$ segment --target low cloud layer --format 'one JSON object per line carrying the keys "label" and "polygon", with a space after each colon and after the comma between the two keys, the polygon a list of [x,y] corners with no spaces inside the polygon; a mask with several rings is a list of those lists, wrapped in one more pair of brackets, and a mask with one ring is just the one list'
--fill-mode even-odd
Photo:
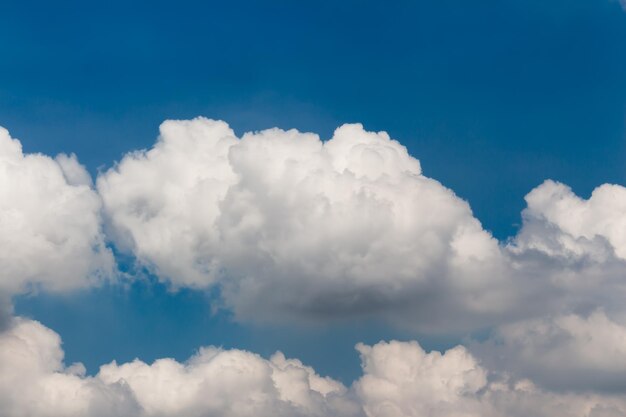
{"label": "low cloud layer", "polygon": [[248,417],[292,416],[311,417],[405,417],[425,416],[502,417],[604,417],[625,415],[626,403],[622,395],[560,394],[540,390],[529,380],[513,380],[485,368],[463,347],[459,346],[442,353],[435,351],[427,353],[415,342],[382,342],[373,346],[357,345],[363,368],[363,375],[349,388],[332,379],[320,376],[297,360],[287,359],[279,352],[268,360],[247,351],[204,348],[184,363],[162,358],[149,365],[139,360],[123,364],[112,363],[102,366],[96,376],[85,376],[82,364],[64,365],[59,335],[34,321],[16,317],[8,330],[0,334],[0,400],[3,416],[10,417],[96,417],[104,416],[147,417]]}

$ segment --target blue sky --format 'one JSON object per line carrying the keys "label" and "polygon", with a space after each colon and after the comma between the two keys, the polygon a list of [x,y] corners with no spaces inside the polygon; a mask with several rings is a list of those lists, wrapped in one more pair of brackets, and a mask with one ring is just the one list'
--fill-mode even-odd
{"label": "blue sky", "polygon": [[[4,2],[0,7],[0,124],[21,140],[25,152],[74,153],[93,175],[108,169],[127,152],[152,147],[162,120],[203,116],[227,121],[238,135],[275,126],[315,132],[327,140],[342,123],[360,122],[370,131],[385,130],[421,162],[424,174],[442,183],[471,204],[475,217],[501,241],[515,234],[520,226],[525,194],[548,178],[567,184],[584,199],[602,183],[626,184],[626,13],[616,0],[515,0],[475,2],[442,0],[435,2],[290,2],[105,2]],[[172,356],[182,361],[202,345],[212,344],[251,350],[266,356],[279,349],[348,384],[359,374],[359,362],[352,349],[357,342],[375,343],[382,339],[419,339],[425,348],[446,348],[459,342],[463,336],[428,336],[369,320],[297,326],[234,323],[227,312],[210,315],[215,296],[188,289],[173,293],[150,276],[143,281],[57,295],[45,293],[17,297],[16,312],[37,319],[63,336],[67,362],[82,361],[93,374],[101,363]],[[133,259],[120,257],[121,266],[130,268]]]}

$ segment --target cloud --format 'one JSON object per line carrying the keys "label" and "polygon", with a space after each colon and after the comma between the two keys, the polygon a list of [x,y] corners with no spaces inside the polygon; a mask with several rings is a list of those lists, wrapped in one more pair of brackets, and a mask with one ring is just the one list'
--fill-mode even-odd
{"label": "cloud", "polygon": [[500,326],[488,342],[474,346],[473,351],[493,368],[504,370],[512,374],[531,379],[550,389],[557,390],[625,392],[626,386],[626,327],[609,318],[604,312],[598,310],[587,316],[570,314],[538,319],[528,320]]}
{"label": "cloud", "polygon": [[84,376],[84,367],[79,363],[65,368],[62,362],[63,356],[60,337],[51,330],[34,321],[14,317],[9,328],[0,334],[0,410],[2,415],[7,417],[36,416],[46,417],[67,416],[103,417],[112,415],[127,417],[137,415],[139,408],[131,394],[123,384],[103,384],[99,379]]}
{"label": "cloud", "polygon": [[162,358],[149,365],[139,360],[119,365],[114,362],[103,366],[96,376],[85,376],[82,364],[64,366],[59,336],[35,321],[15,317],[10,328],[0,334],[0,412],[5,417],[55,416],[194,417],[206,416],[239,417],[289,416],[314,417],[412,417],[418,416],[512,417],[533,415],[539,417],[584,417],[619,416],[626,413],[626,402],[622,395],[559,393],[541,390],[527,379],[514,380],[487,370],[462,345],[444,352],[425,352],[417,342],[381,342],[373,346],[358,344],[364,374],[350,387],[316,374],[313,369],[277,353],[269,359],[242,350],[225,350],[213,347],[204,348],[184,363]]}
{"label": "cloud", "polygon": [[463,347],[459,346],[442,354],[435,351],[427,354],[416,342],[393,342],[387,343],[382,342],[374,346],[357,345],[363,364],[364,375],[355,384],[358,395],[363,401],[363,405],[367,415],[380,417],[421,416],[453,416],[457,415],[476,416],[482,415],[484,408],[477,393],[487,386],[487,373]]}
{"label": "cloud", "polygon": [[8,131],[0,127],[0,298],[6,298],[1,302],[6,305],[10,296],[37,288],[60,291],[87,286],[110,274],[113,268],[113,259],[109,250],[105,245],[101,225],[101,202],[99,196],[90,186],[91,178],[74,156],[59,155],[56,160],[40,154],[23,154],[20,142],[10,137]]}
{"label": "cloud", "polygon": [[568,186],[552,181],[547,181],[526,195],[528,206],[522,213],[523,226],[517,235],[504,246],[518,291],[528,294],[520,299],[528,307],[516,319],[547,316],[555,316],[573,313],[588,315],[594,310],[602,309],[614,316],[621,316],[624,311],[623,299],[626,295],[623,279],[626,268],[626,242],[620,232],[626,225],[626,188],[618,185],[605,184],[596,188],[589,199],[583,199],[575,195]]}
{"label": "cloud", "polygon": [[79,416],[83,417],[104,416],[198,417],[203,416],[241,417],[246,416],[358,416],[361,411],[342,384],[329,378],[320,377],[310,368],[295,360],[289,360],[278,352],[269,361],[249,352],[210,347],[202,349],[184,364],[171,359],[160,359],[149,365],[139,360],[120,365],[113,363],[102,366],[99,373],[94,377],[84,376],[84,367],[78,363],[66,368],[62,362],[63,356],[58,335],[35,321],[16,318],[9,330],[0,334],[0,413],[6,417],[39,416]]}
{"label": "cloud", "polygon": [[[62,415],[84,415],[102,409],[104,415],[156,415],[161,411],[177,415],[227,414],[222,398],[236,404],[241,397],[224,392],[214,398],[188,388],[203,386],[252,393],[260,401],[236,411],[243,415],[253,408],[269,415],[354,415],[354,407],[371,415],[498,415],[511,405],[537,416],[564,400],[580,405],[587,414],[577,414],[574,408],[563,415],[594,415],[604,400],[613,403],[611,392],[624,392],[626,353],[621,347],[626,336],[623,279],[626,268],[626,187],[602,184],[585,200],[563,184],[548,180],[527,194],[520,232],[505,242],[496,241],[474,217],[468,204],[435,180],[422,175],[420,163],[384,132],[366,132],[361,125],[343,125],[325,143],[315,134],[272,129],[236,137],[226,123],[200,118],[189,121],[166,121],[161,127],[161,137],[151,149],[127,154],[120,163],[98,177],[95,192],[88,174],[74,156],[23,155],[19,142],[0,132],[0,291],[3,326],[12,326],[10,296],[36,288],[63,291],[97,283],[115,268],[105,240],[130,253],[173,287],[218,288],[225,303],[239,319],[257,321],[323,321],[370,316],[413,330],[450,333],[492,328],[492,339],[441,354],[424,352],[417,344],[392,343],[358,347],[364,363],[364,376],[351,387],[317,376],[311,368],[278,355],[268,361],[248,352],[205,348],[184,364],[166,358],[151,365],[138,361],[121,365],[105,365],[96,377],[80,376],[79,367],[64,368],[58,351],[45,361],[52,366],[31,374],[57,385],[81,393],[81,400]],[[213,372],[222,360],[235,366],[218,372],[251,370],[256,379],[215,385]],[[33,385],[33,398],[52,394],[45,381]],[[34,334],[51,332],[27,321]],[[411,376],[400,371],[405,364],[418,374]],[[445,381],[447,391],[436,392],[438,381]],[[48,353],[59,336],[48,336]],[[147,382],[167,378],[162,386]],[[102,232],[102,214],[107,235]]]}
{"label": "cloud", "polygon": [[612,257],[626,261],[626,236],[622,232],[626,227],[626,188],[618,185],[605,184],[596,188],[589,199],[585,200],[575,195],[568,186],[552,181],[546,181],[526,196],[528,207],[523,211],[524,227],[516,238],[516,250],[539,252],[549,257],[571,262],[578,261],[586,258],[590,261],[603,262]]}
{"label": "cloud", "polygon": [[428,321],[415,322],[416,313],[411,320],[420,325],[432,325],[437,320],[445,321],[461,310],[469,318],[505,308],[508,304],[505,294],[505,274],[500,274],[501,256],[497,241],[479,225],[468,204],[438,182],[422,174],[419,162],[408,154],[406,148],[383,132],[366,132],[360,124],[339,127],[331,139],[323,143],[316,134],[271,129],[237,138],[225,122],[199,118],[189,121],[165,121],[158,141],[151,150],[128,153],[119,164],[98,178],[97,183],[116,244],[129,251],[162,278],[177,286],[204,288],[219,284],[228,305],[242,318],[274,320],[287,317],[314,318],[350,317],[356,315],[428,312]]}
{"label": "cloud", "polygon": [[[114,240],[173,286],[219,287],[228,307],[244,320],[325,320],[370,315],[413,330],[453,333],[492,327],[494,336],[485,343],[472,345],[472,351],[494,371],[528,379],[555,392],[576,391],[617,392],[625,388],[626,352],[622,350],[626,260],[626,187],[602,184],[586,199],[576,196],[568,186],[549,180],[527,194],[522,227],[511,239],[498,243],[475,219],[468,204],[435,180],[422,175],[420,163],[385,133],[366,132],[361,125],[343,125],[325,143],[315,134],[272,129],[236,137],[226,123],[200,118],[189,121],[168,121],[162,124],[160,138],[150,150],[127,154],[121,162],[96,180]],[[482,408],[477,392],[485,389],[483,385],[454,401],[467,410]],[[410,405],[405,414],[430,413]],[[359,389],[373,393],[365,376]],[[394,395],[399,395],[405,383],[399,383]]]}
{"label": "cloud", "polygon": [[175,287],[219,287],[227,305],[242,320],[266,321],[343,319],[367,315],[384,318],[401,327],[436,332],[464,331],[532,317],[602,307],[619,309],[625,292],[620,282],[626,267],[626,241],[621,231],[626,225],[626,188],[616,185],[601,185],[584,201],[563,184],[547,181],[527,194],[521,231],[505,243],[496,241],[473,215],[469,205],[437,181],[423,175],[419,161],[408,154],[406,148],[383,132],[367,132],[358,124],[340,126],[329,141],[322,141],[316,134],[274,129],[246,134],[238,139],[225,122],[199,118],[187,121],[165,121],[159,139],[150,150],[128,153],[121,162],[98,178],[97,183],[114,242]]}
{"label": "cloud", "polygon": [[353,387],[368,417],[412,417],[416,416],[447,417],[521,417],[530,415],[540,417],[581,417],[620,416],[626,414],[626,402],[622,394],[610,395],[582,393],[558,393],[540,389],[531,380],[511,377],[484,367],[464,346],[458,346],[442,353],[435,351],[427,353],[415,342],[401,342],[393,341],[388,343],[382,342],[370,347],[362,345],[357,346],[363,362],[363,376],[355,382]]}

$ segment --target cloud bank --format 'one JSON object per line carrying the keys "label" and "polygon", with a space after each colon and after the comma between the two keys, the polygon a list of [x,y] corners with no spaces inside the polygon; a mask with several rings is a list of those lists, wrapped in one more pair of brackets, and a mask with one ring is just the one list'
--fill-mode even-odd
{"label": "cloud bank", "polygon": [[96,180],[113,241],[174,287],[219,288],[227,306],[242,320],[324,320],[369,315],[386,318],[400,327],[437,332],[465,331],[534,316],[589,312],[595,308],[620,309],[624,293],[622,277],[626,264],[626,239],[621,231],[626,224],[626,188],[616,185],[599,186],[588,201],[575,196],[567,186],[548,180],[528,194],[521,231],[507,242],[498,242],[480,225],[467,203],[437,181],[422,174],[420,162],[408,154],[406,148],[383,132],[367,132],[358,124],[341,126],[325,143],[315,134],[274,129],[238,136],[223,122],[200,118],[187,121],[165,121],[159,139],[151,149],[130,153]]}
{"label": "cloud bank", "polygon": [[325,143],[317,135],[276,129],[246,134],[240,140],[224,122],[200,118],[189,121],[168,121],[162,124],[159,140],[151,150],[130,153],[112,169],[99,177],[97,183],[117,246],[126,248],[158,275],[176,286],[207,287],[219,284],[228,305],[242,318],[269,319],[284,317],[286,312],[302,317],[349,317],[354,315],[438,311],[431,315],[446,320],[458,310],[479,315],[505,308],[506,275],[501,273],[499,245],[473,216],[468,204],[435,180],[422,175],[419,162],[385,133],[366,132],[361,125],[344,125]]}
{"label": "cloud bank", "polygon": [[574,394],[556,394],[543,391],[528,380],[512,380],[485,369],[464,347],[459,346],[442,353],[435,351],[427,353],[415,342],[382,342],[373,346],[357,345],[362,362],[363,374],[350,388],[329,378],[320,376],[296,359],[286,359],[279,351],[268,360],[249,352],[206,347],[182,364],[172,359],[160,359],[149,365],[139,360],[119,365],[114,362],[103,366],[95,376],[85,376],[82,364],[64,365],[59,335],[34,321],[16,317],[9,329],[0,334],[0,399],[3,417],[106,416],[145,417],[198,417],[202,416],[241,417],[299,416],[304,417],[411,417],[419,416],[508,417],[533,415],[539,417],[604,417],[625,415],[626,401],[622,395]]}
{"label": "cloud bank", "polygon": [[[502,243],[493,238],[473,215],[469,205],[440,183],[422,173],[420,163],[384,132],[367,132],[358,124],[340,126],[328,142],[311,133],[273,129],[237,137],[225,122],[200,119],[164,122],[157,142],[151,149],[128,153],[116,166],[98,176],[95,186],[75,156],[23,154],[20,143],[0,129],[0,293],[4,331],[0,329],[0,403],[4,416],[281,416],[609,416],[626,414],[623,394],[626,390],[626,312],[624,308],[626,259],[626,187],[601,184],[587,200],[575,195],[568,186],[549,180],[528,193],[519,233]],[[375,317],[409,330],[463,334],[479,328],[491,329],[491,336],[444,352],[426,352],[415,342],[382,342],[373,346],[358,345],[364,374],[348,388],[279,353],[267,360],[249,352],[206,347],[184,363],[165,358],[149,365],[141,361],[103,365],[97,375],[87,377],[81,364],[64,366],[59,336],[36,322],[10,316],[10,296],[35,290],[66,291],[97,284],[114,274],[115,264],[107,242],[126,252],[174,288],[218,289],[225,304],[239,320],[304,322]]]}

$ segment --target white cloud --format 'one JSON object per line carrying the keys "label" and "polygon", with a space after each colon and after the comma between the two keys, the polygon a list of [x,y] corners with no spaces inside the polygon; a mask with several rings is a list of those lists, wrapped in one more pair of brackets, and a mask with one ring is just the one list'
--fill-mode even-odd
{"label": "white cloud", "polygon": [[605,184],[596,188],[589,199],[585,200],[575,195],[570,188],[563,184],[552,181],[547,181],[526,195],[528,207],[523,211],[524,227],[515,240],[515,251],[536,251],[552,258],[557,258],[565,262],[574,262],[585,258],[591,261],[603,262],[614,256],[621,260],[626,260],[626,235],[622,232],[626,227],[626,188],[618,185]]}
{"label": "white cloud", "polygon": [[626,243],[620,231],[626,227],[626,187],[605,184],[596,188],[589,199],[583,199],[577,196],[565,185],[551,181],[547,181],[526,195],[528,206],[522,213],[523,226],[517,235],[503,247],[508,256],[520,302],[526,306],[516,319],[563,315],[571,312],[588,313],[600,307],[613,315],[620,315],[625,313],[623,300],[626,295],[624,280],[626,269]]}
{"label": "white cloud", "polygon": [[171,359],[159,360],[150,365],[137,361],[119,366],[112,364],[101,367],[98,378],[108,384],[124,381],[137,399],[145,415],[186,416],[300,416],[354,415],[359,408],[344,397],[347,390],[342,384],[329,378],[322,378],[296,360],[287,360],[278,352],[269,361],[249,352],[237,350],[223,350],[211,347],[202,349],[184,365]]}
{"label": "white cloud", "polygon": [[359,124],[340,126],[326,143],[315,134],[273,129],[236,137],[226,123],[200,118],[188,121],[165,121],[158,142],[149,150],[127,154],[119,164],[99,177],[97,183],[115,242],[173,285],[200,288],[219,286],[227,305],[239,318],[259,321],[346,318],[365,314],[385,318],[402,327],[448,333],[540,316],[601,307],[620,310],[625,292],[621,283],[626,264],[626,188],[616,185],[601,185],[587,201],[578,197],[566,186],[549,180],[529,193],[520,234],[500,244],[475,219],[468,204],[438,182],[423,175],[418,161],[384,132],[367,132]]}
{"label": "white cloud", "polygon": [[114,416],[128,416],[137,415],[138,407],[127,388],[122,384],[105,385],[97,379],[84,376],[84,367],[78,363],[67,368],[62,364],[63,352],[60,346],[61,341],[58,335],[37,322],[15,318],[8,329],[0,334],[0,414],[7,417],[28,417]]}
{"label": "white cloud", "polygon": [[477,393],[487,385],[487,373],[463,347],[459,346],[442,354],[435,351],[427,354],[416,342],[394,342],[380,343],[372,347],[363,345],[356,346],[362,357],[364,375],[355,385],[357,393],[362,400],[367,415],[373,417],[448,416],[482,416],[485,409]]}
{"label": "white cloud", "polygon": [[604,312],[596,311],[587,316],[570,314],[547,318],[528,320],[499,327],[491,339],[485,343],[476,345],[475,350],[485,363],[489,363],[492,367],[505,370],[515,375],[530,378],[548,388],[559,390],[580,390],[623,392],[626,388],[626,327],[608,318]]}
{"label": "white cloud", "polygon": [[558,393],[540,389],[528,379],[511,379],[506,375],[486,369],[461,345],[442,353],[435,351],[427,353],[415,342],[382,342],[371,347],[358,345],[363,363],[363,375],[353,386],[368,417],[413,417],[417,416],[442,417],[578,417],[623,416],[626,412],[626,401],[622,394]]}
{"label": "white cloud", "polygon": [[[421,323],[411,319],[414,325],[431,325],[439,319],[449,321],[450,315],[462,310],[468,319],[507,307],[503,274],[497,273],[502,256],[496,240],[483,230],[466,203],[436,181],[422,175],[419,162],[385,133],[366,132],[361,125],[343,125],[328,142],[322,142],[317,135],[276,129],[236,137],[226,123],[200,118],[189,121],[164,121],[160,138],[151,150],[129,154],[111,170],[99,177],[97,183],[117,244],[129,250],[175,286],[207,287],[219,283],[228,304],[243,318],[327,317],[417,311],[440,310]],[[441,295],[447,292],[455,293],[453,298]]]}
{"label": "white cloud", "polygon": [[113,261],[109,250],[105,247],[100,215],[101,203],[99,196],[89,185],[91,181],[87,172],[77,161],[75,156],[60,155],[56,160],[40,154],[23,154],[20,142],[10,137],[8,131],[0,127],[0,295],[6,297],[37,287],[53,290],[64,290],[86,286],[109,274],[113,268]]}
{"label": "white cloud", "polygon": [[269,361],[247,351],[204,348],[184,363],[162,358],[149,365],[139,360],[119,365],[115,363],[102,366],[96,376],[85,376],[83,365],[64,366],[59,336],[39,323],[16,317],[9,328],[0,334],[0,415],[7,417],[97,417],[112,416],[139,417],[268,417],[272,416],[331,417],[519,417],[530,415],[540,417],[597,417],[620,416],[626,414],[626,401],[621,394],[613,395],[558,393],[542,390],[526,379],[513,380],[485,369],[464,347],[459,346],[442,353],[434,351],[427,353],[415,342],[382,342],[373,346],[357,345],[363,364],[363,375],[350,387],[316,374],[313,369],[277,353]]}
{"label": "white cloud", "polygon": [[149,365],[139,360],[120,365],[113,363],[103,366],[95,377],[84,376],[84,368],[79,363],[66,368],[62,362],[63,356],[58,335],[37,322],[16,318],[9,329],[0,334],[0,414],[5,417],[46,416],[81,417],[104,416],[196,417],[213,416],[229,417],[312,416],[359,416],[360,408],[351,398],[346,387],[334,380],[318,376],[312,369],[295,360],[289,360],[279,353],[267,360],[248,352],[237,350],[224,350],[212,347],[202,349],[184,364],[171,359],[160,359]]}
{"label": "white cloud", "polygon": [[[626,187],[602,184],[588,199],[579,198],[566,186],[549,180],[527,194],[521,231],[507,242],[499,243],[475,219],[468,204],[438,182],[423,175],[418,161],[385,133],[365,132],[360,125],[342,125],[327,143],[315,135],[274,129],[237,137],[225,123],[200,118],[190,121],[168,121],[161,126],[161,137],[152,149],[129,154],[117,165],[97,179],[98,194],[92,189],[89,175],[74,156],[23,155],[19,142],[0,131],[0,296],[4,297],[2,320],[10,316],[8,297],[33,287],[63,290],[89,285],[113,268],[112,256],[104,244],[100,213],[102,200],[110,238],[175,287],[220,288],[226,303],[240,318],[254,320],[324,320],[369,315],[409,328],[447,333],[497,325],[493,340],[471,347],[484,366],[462,347],[442,354],[423,352],[418,345],[394,343],[359,348],[365,365],[364,377],[350,389],[316,375],[312,369],[278,355],[268,361],[250,353],[206,348],[185,364],[165,359],[149,365],[139,361],[122,365],[106,365],[94,379],[72,374],[56,360],[53,366],[32,374],[46,381],[67,378],[69,389],[88,393],[63,415],[90,413],[91,407],[128,407],[115,412],[186,415],[225,414],[224,401],[238,402],[245,391],[259,400],[251,406],[262,414],[342,415],[353,409],[356,395],[370,416],[425,415],[496,415],[515,401],[519,409],[543,408],[530,414],[545,415],[568,395],[588,413],[567,412],[562,415],[593,415],[609,396],[547,393],[541,390],[615,392],[624,390],[626,369],[624,289],[623,280],[626,264]],[[213,373],[220,362],[249,366],[254,379],[213,386]],[[229,390],[244,386],[239,393],[208,397],[188,386]],[[44,382],[32,386],[35,398],[39,389],[51,391]],[[244,404],[231,415],[247,415]],[[155,386],[151,381],[164,377],[167,381]],[[401,372],[406,364],[416,375]],[[540,388],[522,380],[530,377]]]}

